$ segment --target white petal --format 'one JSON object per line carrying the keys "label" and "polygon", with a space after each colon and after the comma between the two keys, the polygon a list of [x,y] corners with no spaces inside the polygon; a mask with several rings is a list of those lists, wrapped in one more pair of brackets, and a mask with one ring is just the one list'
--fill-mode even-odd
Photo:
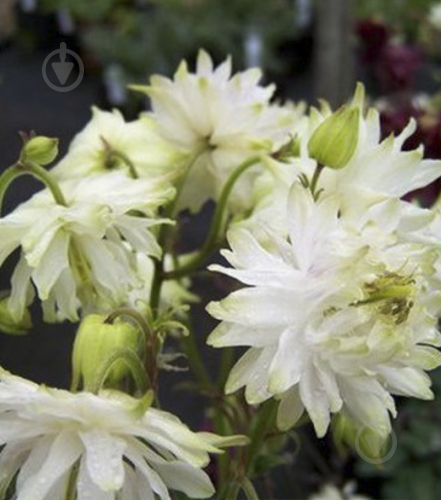
{"label": "white petal", "polygon": [[123,454],[126,448],[126,442],[122,439],[111,435],[103,430],[95,429],[87,432],[80,432],[80,437],[86,449],[85,457],[89,475],[95,484],[105,491],[115,491],[121,488],[124,480]]}
{"label": "white petal", "polygon": [[74,464],[80,456],[81,452],[81,446],[77,437],[70,433],[62,431],[54,440],[47,457],[36,474],[28,478],[18,491],[17,500],[44,500],[51,489],[56,483]]}
{"label": "white petal", "polygon": [[304,411],[304,406],[300,397],[298,384],[296,386],[290,389],[281,395],[281,400],[278,408],[277,419],[277,425],[280,430],[285,431],[293,427],[302,415]]}
{"label": "white petal", "polygon": [[113,491],[104,491],[97,486],[92,480],[88,472],[88,468],[85,462],[86,462],[84,456],[81,461],[78,475],[77,484],[77,500],[114,500],[115,495]]}
{"label": "white petal", "polygon": [[207,498],[213,496],[215,492],[215,490],[207,474],[200,469],[183,462],[177,461],[176,461],[165,464],[157,464],[153,465],[154,468],[163,479],[165,483],[169,488],[183,492],[191,498]]}

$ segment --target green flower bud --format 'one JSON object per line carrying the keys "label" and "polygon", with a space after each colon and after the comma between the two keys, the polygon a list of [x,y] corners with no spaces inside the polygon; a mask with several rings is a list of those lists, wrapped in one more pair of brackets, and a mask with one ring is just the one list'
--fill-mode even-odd
{"label": "green flower bud", "polygon": [[[112,353],[116,348],[127,348],[133,350],[142,360],[145,353],[145,340],[143,334],[139,328],[128,322],[118,318],[112,323],[106,323],[106,315],[92,314],[85,317],[82,321],[77,332],[74,344],[72,361],[73,365],[73,386],[77,387],[81,377],[85,388],[92,385],[98,368]],[[114,363],[106,379],[106,386],[115,388],[125,376],[129,374],[129,370],[125,362],[121,360]]]}
{"label": "green flower bud", "polygon": [[22,161],[31,161],[41,165],[46,165],[51,163],[55,159],[58,154],[58,138],[51,138],[43,136],[38,136],[32,138],[27,141],[22,150],[21,157]]}
{"label": "green flower bud", "polygon": [[311,157],[317,160],[321,165],[336,169],[343,168],[353,156],[357,145],[359,133],[359,129],[360,109],[355,107],[347,108],[344,106],[323,121],[316,129],[309,140],[308,145],[308,151]]}
{"label": "green flower bud", "polygon": [[[383,458],[388,452],[388,448],[389,438],[381,434],[377,434],[370,428],[359,424],[350,420],[342,414],[339,414],[333,419],[332,430],[333,439],[337,449],[342,455],[346,454],[348,448],[352,450],[359,451],[368,458],[375,460]],[[360,434],[359,430],[364,427]]]}
{"label": "green flower bud", "polygon": [[8,306],[9,296],[1,297],[0,304],[0,330],[1,332],[13,335],[22,335],[26,334],[29,329],[32,328],[32,324],[31,317],[28,310],[26,308],[23,318],[17,322],[12,316],[9,310]]}

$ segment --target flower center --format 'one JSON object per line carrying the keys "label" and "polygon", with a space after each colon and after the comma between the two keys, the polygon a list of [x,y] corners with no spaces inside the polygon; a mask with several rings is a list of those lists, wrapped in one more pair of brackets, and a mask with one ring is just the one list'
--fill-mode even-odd
{"label": "flower center", "polygon": [[412,299],[415,291],[415,280],[412,275],[403,276],[398,273],[385,271],[386,272],[377,277],[374,281],[364,285],[365,298],[353,304],[355,306],[360,306],[369,305],[374,306],[377,313],[391,319],[395,325],[399,325],[406,321],[412,308],[414,303]]}

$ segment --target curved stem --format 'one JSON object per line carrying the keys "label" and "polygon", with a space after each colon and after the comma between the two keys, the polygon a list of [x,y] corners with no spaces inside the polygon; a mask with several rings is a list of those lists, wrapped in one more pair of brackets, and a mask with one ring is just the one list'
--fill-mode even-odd
{"label": "curved stem", "polygon": [[135,310],[128,307],[121,307],[114,311],[106,318],[105,323],[112,324],[118,317],[123,316],[129,317],[135,321],[139,326],[144,334],[144,338],[146,341],[146,367],[152,388],[156,391],[157,368],[156,363],[156,336],[154,331],[142,314]]}
{"label": "curved stem", "polygon": [[30,161],[18,161],[18,162],[7,168],[0,177],[0,213],[5,192],[13,180],[18,177],[26,174],[31,175],[46,185],[46,186],[51,192],[57,204],[67,206],[67,203],[61,190],[58,184],[49,172],[39,165]]}
{"label": "curved stem", "polygon": [[138,179],[139,177],[134,164],[130,158],[127,155],[120,151],[111,149],[110,156],[119,159],[128,167],[130,175],[133,179]]}
{"label": "curved stem", "polygon": [[99,365],[94,379],[90,387],[86,387],[87,390],[97,395],[104,383],[113,365],[118,361],[122,361],[126,363],[140,392],[145,393],[150,386],[150,382],[141,361],[135,352],[130,349],[121,347],[123,348],[115,348],[107,359],[106,359]]}
{"label": "curved stem", "polygon": [[242,478],[241,485],[242,489],[246,496],[247,500],[259,500],[259,497],[251,481],[245,476]]}
{"label": "curved stem", "polygon": [[17,164],[13,164],[4,171],[0,177],[0,216],[2,211],[3,200],[7,189],[14,179],[26,173],[17,169]]}
{"label": "curved stem", "polygon": [[260,157],[256,156],[245,161],[233,171],[223,188],[217,204],[210,229],[207,237],[199,253],[189,262],[185,266],[170,272],[164,274],[164,279],[175,279],[180,278],[194,271],[200,267],[210,255],[216,247],[223,223],[227,207],[227,203],[237,180],[247,169],[253,166],[260,161]]}

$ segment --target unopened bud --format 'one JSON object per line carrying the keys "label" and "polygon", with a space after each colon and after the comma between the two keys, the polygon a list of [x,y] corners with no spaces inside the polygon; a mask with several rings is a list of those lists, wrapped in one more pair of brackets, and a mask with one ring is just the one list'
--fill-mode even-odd
{"label": "unopened bud", "polygon": [[[115,349],[122,348],[132,349],[142,359],[144,355],[145,344],[143,334],[140,329],[128,322],[118,318],[111,323],[106,323],[106,315],[92,314],[85,317],[82,321],[77,332],[75,340],[72,360],[73,366],[74,385],[77,386],[81,377],[85,388],[93,383],[98,367],[110,356]],[[108,387],[115,387],[130,371],[124,361],[115,361],[106,379]]]}
{"label": "unopened bud", "polygon": [[58,139],[42,136],[38,136],[30,139],[26,142],[22,150],[21,157],[22,161],[31,161],[41,165],[46,165],[51,163],[55,159],[58,154]]}
{"label": "unopened bud", "polygon": [[388,446],[386,445],[389,441],[388,437],[381,434],[375,433],[373,429],[350,420],[341,413],[334,418],[332,428],[332,435],[335,444],[340,453],[344,454],[347,449],[355,450],[361,453],[368,458],[375,460],[383,458],[386,455]]}
{"label": "unopened bud", "polygon": [[20,321],[16,321],[12,316],[9,310],[8,304],[9,296],[5,296],[0,301],[0,331],[7,334],[16,335],[22,335],[26,334],[28,330],[32,328],[32,324],[31,317],[28,310],[26,308],[23,316]]}
{"label": "unopened bud", "polygon": [[316,129],[309,140],[308,145],[308,151],[311,157],[317,160],[321,165],[336,169],[342,168],[347,164],[354,154],[358,142],[360,111],[358,107],[347,108],[344,106],[323,121]]}

